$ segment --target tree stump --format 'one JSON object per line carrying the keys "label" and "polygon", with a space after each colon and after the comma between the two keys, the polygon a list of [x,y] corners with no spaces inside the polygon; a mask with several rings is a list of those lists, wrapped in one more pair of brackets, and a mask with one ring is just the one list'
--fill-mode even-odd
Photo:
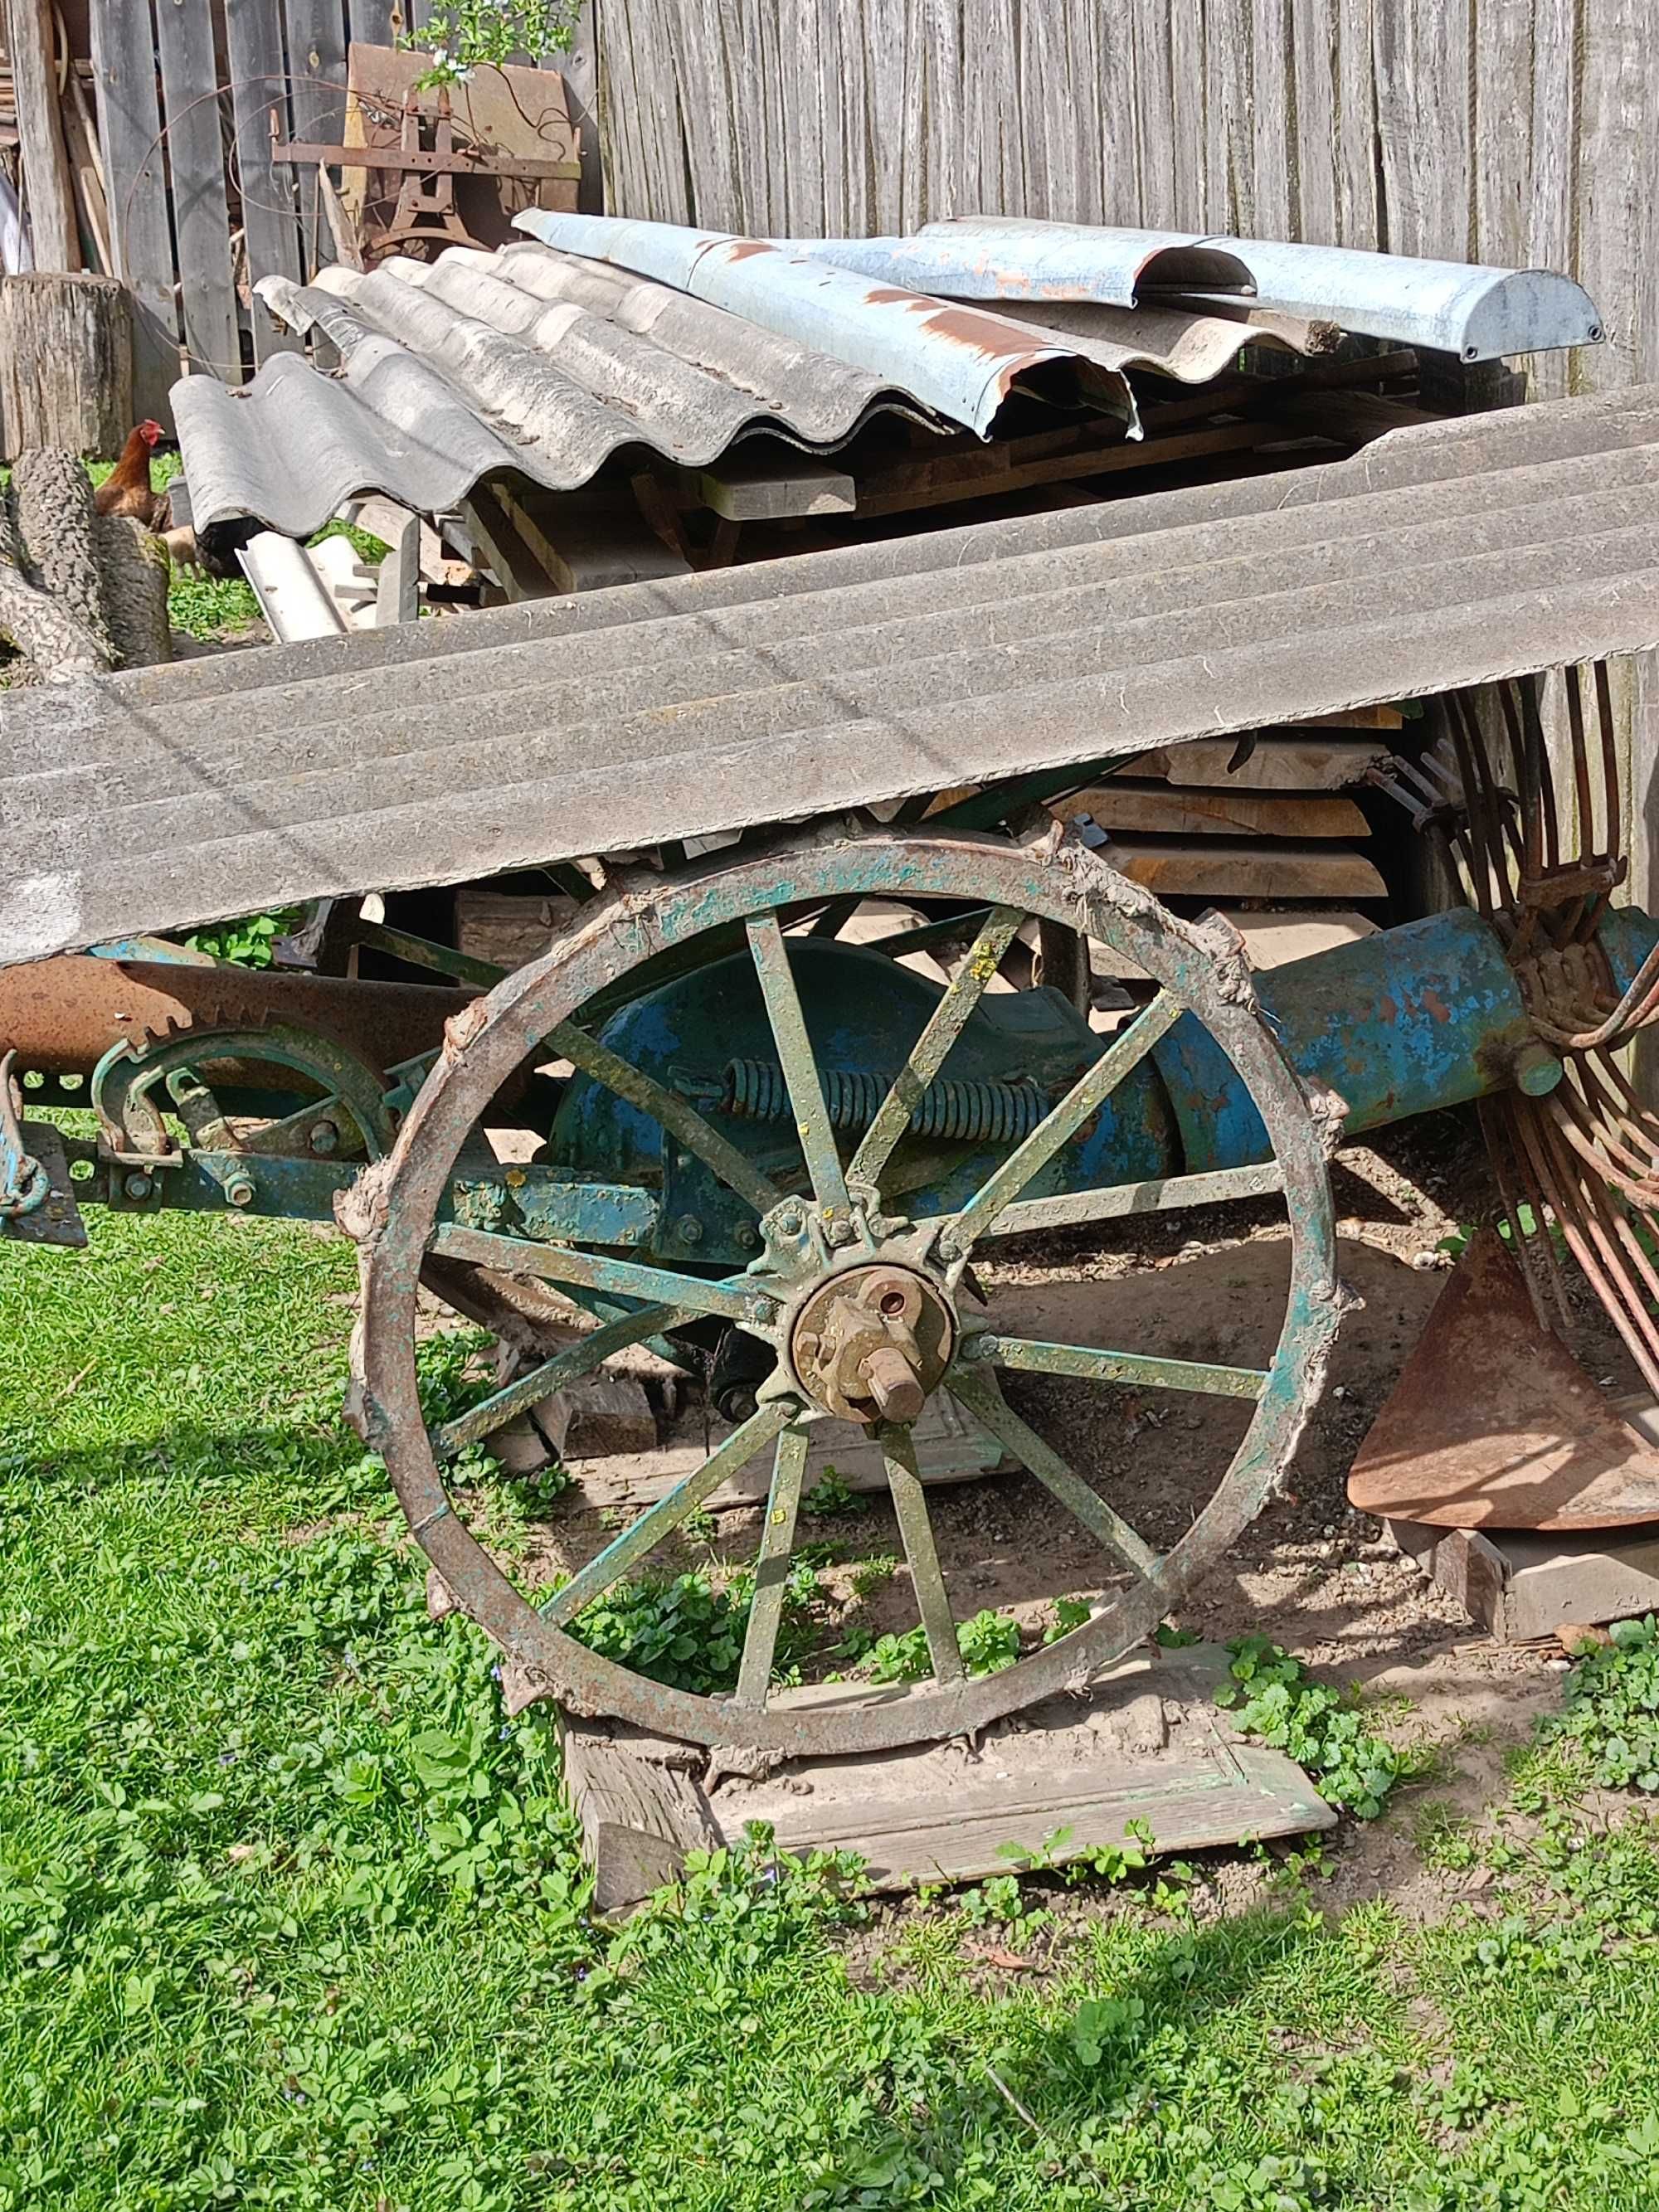
{"label": "tree stump", "polygon": [[131,296],[118,279],[87,273],[38,272],[0,278],[0,458],[8,462],[31,448],[61,447],[76,453],[108,457],[117,453],[132,424],[132,310]]}

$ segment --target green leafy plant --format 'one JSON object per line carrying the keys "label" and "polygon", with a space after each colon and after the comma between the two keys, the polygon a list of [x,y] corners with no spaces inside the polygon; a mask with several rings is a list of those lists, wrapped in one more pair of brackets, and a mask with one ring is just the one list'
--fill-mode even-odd
{"label": "green leafy plant", "polygon": [[1043,1632],[1044,1644],[1052,1644],[1085,1625],[1091,1616],[1091,1607],[1088,1601],[1062,1597],[1054,1600],[1054,1621]]}
{"label": "green leafy plant", "polygon": [[[650,1577],[619,1583],[589,1604],[571,1625],[569,1632],[589,1649],[666,1686],[706,1694],[731,1688],[735,1683],[752,1600],[752,1584],[742,1580],[727,1588],[715,1588],[704,1572],[687,1572],[671,1578]],[[797,1566],[785,1584],[784,1626],[778,1645],[778,1664],[787,1671],[793,1640],[790,1633],[819,1595],[816,1575]]]}
{"label": "green leafy plant", "polygon": [[300,923],[301,909],[295,908],[253,915],[211,926],[191,934],[185,941],[188,947],[227,963],[258,970],[271,966],[275,941]]}
{"label": "green leafy plant", "polygon": [[1595,1779],[1604,1786],[1659,1792],[1659,1621],[1650,1613],[1642,1620],[1628,1620],[1613,1626],[1611,1644],[1583,1651],[1564,1685],[1565,1714],[1552,1725],[1552,1734],[1576,1741],[1588,1759]]}
{"label": "green leafy plant", "polygon": [[465,82],[479,67],[502,67],[519,55],[545,56],[568,49],[580,12],[580,0],[445,0],[430,11],[418,35],[402,35],[399,45],[420,49],[429,56],[429,66],[417,81],[422,88]]}
{"label": "green leafy plant", "polygon": [[1375,1818],[1408,1764],[1405,1755],[1370,1730],[1347,1696],[1311,1679],[1302,1663],[1265,1638],[1251,1638],[1230,1644],[1230,1679],[1217,1692],[1217,1704],[1233,1710],[1238,1728],[1291,1757],[1305,1768],[1325,1801],[1366,1820]]}
{"label": "green leafy plant", "polygon": [[832,1516],[855,1510],[856,1495],[845,1480],[839,1477],[833,1467],[829,1467],[820,1479],[802,1498],[802,1505],[808,1513],[818,1517]]}
{"label": "green leafy plant", "polygon": [[[850,1631],[842,1648],[845,1656],[869,1658],[873,1680],[884,1683],[920,1680],[933,1672],[925,1629],[920,1626],[902,1633],[888,1633],[860,1648],[857,1630]],[[975,1676],[1003,1670],[1017,1662],[1019,1654],[1019,1626],[1012,1619],[985,1610],[957,1626],[957,1644],[968,1674]]]}

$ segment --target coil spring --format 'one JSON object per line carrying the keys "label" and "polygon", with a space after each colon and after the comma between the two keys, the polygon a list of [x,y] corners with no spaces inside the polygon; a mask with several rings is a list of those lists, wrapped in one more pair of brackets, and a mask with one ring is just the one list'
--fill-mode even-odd
{"label": "coil spring", "polygon": [[[908,1125],[913,1133],[939,1139],[969,1141],[1018,1141],[1034,1131],[1047,1109],[1047,1098],[1035,1084],[1024,1080],[936,1079],[926,1092]],[[722,1110],[734,1117],[767,1121],[791,1118],[793,1111],[782,1070],[779,1063],[752,1059],[731,1060],[725,1070]],[[870,1070],[820,1070],[820,1080],[832,1127],[866,1128],[891,1087],[894,1074]]]}

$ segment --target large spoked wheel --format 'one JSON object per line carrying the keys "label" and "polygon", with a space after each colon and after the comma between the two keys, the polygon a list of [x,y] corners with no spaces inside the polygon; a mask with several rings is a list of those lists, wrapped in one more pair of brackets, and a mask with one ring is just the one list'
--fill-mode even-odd
{"label": "large spoked wheel", "polygon": [[[413,1532],[457,1601],[574,1711],[617,1717],[692,1741],[773,1755],[849,1754],[972,1731],[1045,1695],[1078,1687],[1137,1644],[1255,1517],[1287,1464],[1321,1381],[1340,1312],[1323,1134],[1304,1089],[1257,1011],[1242,952],[1224,928],[1185,925],[1071,840],[1024,847],[970,836],[870,835],[820,835],[702,876],[614,894],[544,957],[510,976],[465,1016],[408,1117],[390,1160],[367,1171],[355,1209],[363,1253],[356,1413],[367,1441],[383,1454]],[[712,1316],[764,1348],[754,1410],[713,1453],[538,1605],[520,1593],[462,1523],[441,1471],[465,1446],[622,1346]],[[998,1235],[1283,1188],[1290,1231],[1290,1297],[1274,1354],[1265,1367],[1221,1366],[997,1334],[978,1301],[971,1261]],[[657,1263],[438,1218],[452,1170],[486,1108],[525,1061],[556,1054],[659,1122],[682,1166],[699,1161],[749,1210],[738,1243],[753,1259],[728,1270]],[[1105,1551],[1117,1579],[1088,1621],[997,1674],[966,1674],[910,1431],[930,1399],[942,1392],[967,1409]],[[905,1691],[770,1686],[811,1424],[832,1416],[860,1419],[878,1437],[933,1679]],[[917,1187],[914,1132],[929,1127],[926,1101],[1027,915],[1111,945],[1152,978],[1156,995],[1103,1049],[1085,1048],[1081,1073],[1013,1121],[975,1129],[972,1188]],[[666,1688],[587,1650],[566,1631],[585,1607],[636,1568],[738,1468],[769,1448],[774,1462],[738,1680],[723,1697]],[[1185,1532],[1162,1551],[1013,1410],[998,1378],[1012,1371],[1230,1395],[1250,1407],[1244,1437]],[[779,1154],[741,1151],[685,1091],[627,1065],[580,1020],[644,963],[693,965],[701,939],[714,957],[748,950],[787,1101]],[[799,920],[878,898],[970,913],[971,949],[908,1042],[908,1058],[880,1096],[850,1085],[794,972],[807,967]],[[1209,1030],[1247,1088],[1270,1137],[1274,1163],[1113,1188],[1054,1189],[1066,1147],[1087,1142],[1115,1094],[1174,1024],[1189,1012]],[[422,1422],[415,1363],[416,1282],[430,1254],[447,1261],[603,1293],[632,1309],[434,1434]]]}

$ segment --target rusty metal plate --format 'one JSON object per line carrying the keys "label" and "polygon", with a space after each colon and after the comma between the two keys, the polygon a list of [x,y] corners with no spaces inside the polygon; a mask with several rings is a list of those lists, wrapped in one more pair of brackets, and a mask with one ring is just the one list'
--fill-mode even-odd
{"label": "rusty metal plate", "polygon": [[1448,1528],[1556,1530],[1591,1529],[1659,1521],[1659,1453],[1614,1412],[1599,1388],[1557,1339],[1539,1326],[1520,1272],[1495,1231],[1484,1228],[1472,1239],[1354,1462],[1348,1485],[1351,1504],[1371,1515]]}
{"label": "rusty metal plate", "polygon": [[46,1122],[25,1121],[21,1127],[26,1152],[46,1170],[52,1190],[44,1202],[27,1213],[0,1218],[0,1237],[11,1241],[82,1248],[89,1242],[72,1188],[69,1164],[61,1137],[56,1127]]}

